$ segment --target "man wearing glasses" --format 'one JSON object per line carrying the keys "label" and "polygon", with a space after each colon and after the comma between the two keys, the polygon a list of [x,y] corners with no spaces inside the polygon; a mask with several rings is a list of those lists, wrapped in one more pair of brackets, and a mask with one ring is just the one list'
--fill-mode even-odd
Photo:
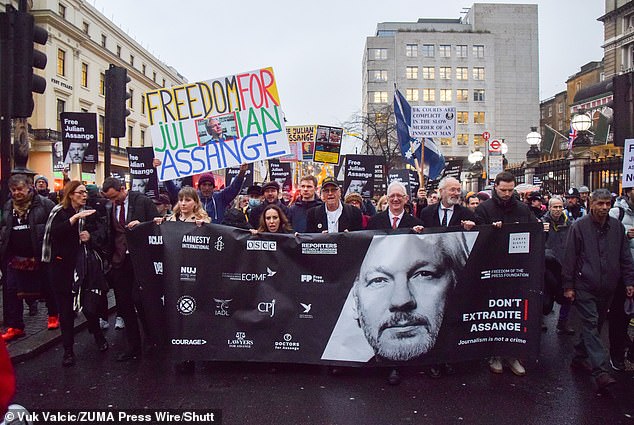
{"label": "man wearing glasses", "polygon": [[341,202],[341,190],[335,179],[331,177],[327,177],[322,183],[321,192],[321,197],[324,204],[311,208],[307,214],[307,227],[306,231],[309,233],[333,233],[337,232],[362,230],[362,215],[359,209]]}
{"label": "man wearing glasses", "polygon": [[401,182],[393,181],[388,187],[387,191],[388,201],[388,209],[370,218],[367,229],[369,230],[386,229],[409,228],[414,228],[422,230],[422,222],[415,217],[405,212],[405,206],[409,198],[405,187]]}

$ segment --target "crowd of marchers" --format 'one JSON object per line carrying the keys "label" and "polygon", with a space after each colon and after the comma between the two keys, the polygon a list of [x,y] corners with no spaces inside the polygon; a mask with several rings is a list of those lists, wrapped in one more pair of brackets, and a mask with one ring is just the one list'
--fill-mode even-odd
{"label": "crowd of marchers", "polygon": [[[613,385],[634,364],[634,348],[628,334],[628,325],[634,318],[634,190],[626,189],[618,199],[606,189],[570,188],[565,194],[553,195],[537,191],[518,193],[514,176],[506,171],[497,175],[491,190],[465,193],[456,178],[444,177],[433,192],[420,189],[412,199],[401,182],[389,183],[386,194],[374,200],[352,192],[343,197],[341,185],[331,176],[319,181],[312,175],[302,176],[294,193],[284,191],[275,180],[243,188],[247,165],[242,165],[237,176],[223,188],[218,188],[213,173],[200,174],[195,188],[168,181],[154,199],[131,189],[114,177],[105,178],[101,187],[66,178],[63,191],[50,192],[46,177],[14,174],[9,181],[10,196],[2,208],[0,226],[0,270],[2,274],[3,318],[2,346],[25,336],[25,305],[31,315],[43,300],[48,312],[48,329],[61,331],[63,348],[62,366],[69,367],[77,363],[73,349],[77,305],[81,305],[98,353],[110,349],[104,331],[109,327],[106,294],[112,288],[116,302],[116,326],[125,333],[126,348],[115,357],[120,362],[137,361],[162,349],[161,331],[148,326],[150,316],[160,310],[160,295],[136,281],[127,241],[130,231],[143,222],[183,221],[199,226],[212,223],[252,230],[254,237],[261,233],[328,233],[383,229],[410,229],[412,233],[424,233],[428,228],[455,227],[470,231],[480,224],[499,228],[508,223],[543,223],[545,253],[544,314],[559,306],[556,332],[564,337],[576,337],[571,365],[572,370],[590,375],[601,390]],[[507,368],[518,377],[528,373],[519,359],[494,356],[487,360],[492,373],[500,374]],[[423,308],[406,277],[401,290],[413,292],[405,304],[386,308],[393,314],[413,314]],[[454,373],[452,364],[439,364],[428,368],[428,375],[435,378]],[[600,335],[605,320],[609,323],[609,347],[605,347]],[[399,369],[391,369],[387,378],[390,384],[400,383]],[[568,319],[574,308],[580,317],[577,330]]]}

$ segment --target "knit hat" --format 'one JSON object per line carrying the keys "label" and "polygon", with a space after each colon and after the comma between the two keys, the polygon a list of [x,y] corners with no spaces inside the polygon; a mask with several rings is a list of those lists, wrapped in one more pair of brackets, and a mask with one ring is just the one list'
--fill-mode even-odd
{"label": "knit hat", "polygon": [[590,191],[588,187],[586,186],[580,186],[579,191],[579,193],[589,193]]}
{"label": "knit hat", "polygon": [[199,177],[198,184],[199,186],[204,183],[211,183],[211,185],[215,187],[215,181],[214,177],[212,173],[204,173]]}
{"label": "knit hat", "polygon": [[48,180],[44,175],[41,175],[37,176],[34,182],[35,186],[39,180],[44,180],[47,186],[49,185]]}

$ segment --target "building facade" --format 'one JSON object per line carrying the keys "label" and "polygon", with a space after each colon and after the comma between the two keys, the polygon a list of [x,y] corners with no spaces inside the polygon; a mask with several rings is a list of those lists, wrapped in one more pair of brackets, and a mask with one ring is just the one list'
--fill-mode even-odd
{"label": "building facade", "polygon": [[395,84],[412,105],[433,105],[455,106],[457,111],[456,137],[437,140],[445,156],[466,160],[470,152],[477,149],[484,150],[483,132],[489,132],[492,138],[504,139],[509,148],[507,155],[509,162],[523,161],[527,149],[525,138],[531,127],[539,125],[537,6],[516,4],[474,4],[461,19],[420,19],[416,22],[387,22],[378,24],[376,34],[367,38],[363,61],[363,114],[369,114],[392,102]]}
{"label": "building facade", "polygon": [[603,46],[604,50],[605,76],[610,79],[615,75],[634,70],[634,1],[628,0],[605,0],[605,14],[597,19],[604,23],[604,42]]}
{"label": "building facade", "polygon": [[[55,176],[57,185],[61,183],[61,174],[53,173],[52,149],[55,143],[61,140],[61,125],[59,117],[61,112],[92,112],[98,116],[99,146],[99,164],[82,164],[81,177],[84,181],[100,183],[103,179],[103,132],[105,109],[105,72],[111,64],[126,68],[131,81],[127,87],[132,96],[128,103],[128,108],[131,112],[127,119],[126,137],[112,140],[112,172],[124,177],[128,168],[126,146],[150,146],[147,117],[143,93],[151,89],[185,83],[186,79],[173,68],[160,61],[85,0],[34,0],[30,2],[30,12],[35,16],[35,23],[48,31],[49,37],[45,46],[38,46],[47,56],[48,62],[45,70],[38,74],[46,78],[47,86],[43,95],[34,95],[35,106],[32,117],[28,119],[31,146],[28,167],[52,180]],[[71,171],[72,178],[79,178],[79,166]],[[10,3],[17,8],[17,1],[0,0],[4,4]]]}

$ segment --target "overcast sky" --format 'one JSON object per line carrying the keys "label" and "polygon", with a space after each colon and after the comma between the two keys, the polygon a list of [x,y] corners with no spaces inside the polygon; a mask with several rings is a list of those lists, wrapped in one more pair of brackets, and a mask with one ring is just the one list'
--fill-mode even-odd
{"label": "overcast sky", "polygon": [[[95,7],[156,56],[176,69],[191,82],[272,66],[275,72],[283,108],[289,125],[310,124],[314,123],[336,125],[346,121],[361,108],[362,60],[366,37],[374,35],[379,22],[413,22],[420,18],[460,18],[462,9],[474,3],[457,0],[320,0],[316,1],[278,0],[269,2],[258,0],[218,1],[112,0],[89,0]],[[596,19],[605,13],[603,0],[541,0],[534,2],[507,0],[490,0],[485,3],[537,3],[539,16],[540,80],[540,99],[545,99],[566,89],[565,81],[586,62],[602,60],[603,24]]]}

